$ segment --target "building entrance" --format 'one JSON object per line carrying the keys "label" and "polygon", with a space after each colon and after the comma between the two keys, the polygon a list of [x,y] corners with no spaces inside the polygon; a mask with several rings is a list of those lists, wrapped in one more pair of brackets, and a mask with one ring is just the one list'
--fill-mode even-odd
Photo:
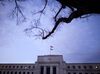
{"label": "building entrance", "polygon": [[56,69],[57,71],[56,66],[51,67],[49,66],[41,66],[40,69],[40,74],[57,74],[57,72]]}

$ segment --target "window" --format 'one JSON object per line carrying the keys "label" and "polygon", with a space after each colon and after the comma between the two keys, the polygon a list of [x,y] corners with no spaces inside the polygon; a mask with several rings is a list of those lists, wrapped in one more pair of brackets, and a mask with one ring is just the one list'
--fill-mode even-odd
{"label": "window", "polygon": [[40,74],[44,74],[44,67],[42,65],[40,68]]}
{"label": "window", "polygon": [[[46,67],[46,74],[50,74],[50,66],[48,66]],[[53,74],[56,74],[56,72],[54,71],[54,68],[53,68]],[[54,72],[55,72],[55,73]]]}
{"label": "window", "polygon": [[20,67],[23,68],[23,66]]}
{"label": "window", "polygon": [[73,67],[74,70],[75,68],[75,66],[71,66]]}
{"label": "window", "polygon": [[25,72],[22,73],[25,74]]}
{"label": "window", "polygon": [[78,73],[81,74],[83,73]]}
{"label": "window", "polygon": [[72,73],[75,74],[77,73]]}
{"label": "window", "polygon": [[31,73],[34,74],[34,72]]}
{"label": "window", "polygon": [[11,66],[8,67],[11,68]]}
{"label": "window", "polygon": [[9,74],[9,71],[6,73]]}
{"label": "window", "polygon": [[68,74],[71,74],[69,71]]}
{"label": "window", "polygon": [[10,73],[13,74],[13,72]]}
{"label": "window", "polygon": [[94,67],[90,66],[88,67],[91,69]]}
{"label": "window", "polygon": [[5,66],[6,69],[8,66]]}
{"label": "window", "polygon": [[29,66],[29,70],[31,67],[32,66]]}
{"label": "window", "polygon": [[27,74],[30,74],[28,71]]}
{"label": "window", "polygon": [[18,73],[21,74],[21,72]]}
{"label": "window", "polygon": [[53,66],[53,74],[56,74],[56,66]]}
{"label": "window", "polygon": [[86,66],[82,66],[85,68],[83,69],[87,69],[87,67]]}
{"label": "window", "polygon": [[4,66],[1,67],[4,68]]}
{"label": "window", "polygon": [[1,74],[1,70],[0,73]]}
{"label": "window", "polygon": [[17,74],[17,72],[14,73]]}
{"label": "window", "polygon": [[19,66],[16,67],[19,68]]}
{"label": "window", "polygon": [[81,69],[81,66],[78,66],[79,69]]}
{"label": "window", "polygon": [[67,66],[68,69],[70,69],[70,66]]}
{"label": "window", "polygon": [[5,74],[5,71],[2,73]]}
{"label": "window", "polygon": [[12,67],[15,68],[15,66]]}
{"label": "window", "polygon": [[32,67],[35,68],[35,66]]}

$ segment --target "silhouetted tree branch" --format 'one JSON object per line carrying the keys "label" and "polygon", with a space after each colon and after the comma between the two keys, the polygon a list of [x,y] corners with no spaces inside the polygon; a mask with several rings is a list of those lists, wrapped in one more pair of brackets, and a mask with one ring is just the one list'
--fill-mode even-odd
{"label": "silhouetted tree branch", "polygon": [[17,19],[17,25],[19,22],[19,15],[21,15],[24,21],[26,18],[21,9],[19,5],[18,6],[18,1],[21,1],[19,0],[15,0],[15,7],[13,11],[14,12],[15,12]]}
{"label": "silhouetted tree branch", "polygon": [[[91,14],[91,13],[100,14],[100,1],[98,0],[56,0],[60,2],[62,6],[61,7],[57,13],[56,12],[55,19],[55,24],[52,30],[50,31],[52,32],[50,32],[44,37],[41,39],[45,39],[48,38],[53,32],[54,34],[54,32],[58,26],[61,22],[69,23],[74,19],[80,17],[84,15]],[[72,11],[72,13],[68,16],[70,17],[66,17],[58,18],[58,20],[56,20],[57,16],[58,16],[62,9],[62,8],[66,8],[66,6],[70,8]],[[73,9],[76,8],[76,10]],[[97,5],[94,5],[95,4]]]}
{"label": "silhouetted tree branch", "polygon": [[[34,25],[29,28],[25,29],[26,32],[30,31],[29,32],[34,29],[38,29],[40,31],[37,33],[40,33],[33,36],[38,36],[42,38],[42,39],[46,39],[54,33],[57,28],[61,23],[62,22],[67,23],[71,23],[72,20],[80,17],[81,18],[87,18],[87,17],[91,15],[89,14],[100,14],[100,0],[55,0],[61,4],[61,7],[57,10],[59,11],[55,12],[54,19],[53,18],[54,22],[55,22],[53,27],[51,31],[49,32],[42,28],[37,25],[41,24],[40,22],[41,18],[45,11],[47,7],[49,0],[45,0],[45,2],[44,6],[41,10],[34,13],[33,15],[39,14],[41,15],[38,16],[38,20],[37,17],[35,21],[34,20]],[[18,24],[20,16],[23,18],[24,21],[26,18],[23,11],[22,10],[19,3],[21,2],[19,1],[27,1],[25,0],[7,0],[8,1],[13,1],[15,4],[15,6],[12,12],[12,15],[15,15],[17,19],[17,24]],[[58,17],[60,13],[63,9],[67,9],[67,7],[71,10],[70,14],[67,18],[66,16],[62,17]],[[0,4],[4,5],[4,2],[2,1],[6,1],[5,0],[1,0],[0,3]],[[31,17],[34,18],[33,16]],[[66,13],[67,15],[67,12]]]}

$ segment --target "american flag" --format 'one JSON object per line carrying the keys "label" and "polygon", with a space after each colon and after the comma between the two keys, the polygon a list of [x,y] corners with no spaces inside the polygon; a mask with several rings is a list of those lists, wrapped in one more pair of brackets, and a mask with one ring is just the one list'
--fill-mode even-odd
{"label": "american flag", "polygon": [[50,46],[50,50],[53,50],[53,46]]}

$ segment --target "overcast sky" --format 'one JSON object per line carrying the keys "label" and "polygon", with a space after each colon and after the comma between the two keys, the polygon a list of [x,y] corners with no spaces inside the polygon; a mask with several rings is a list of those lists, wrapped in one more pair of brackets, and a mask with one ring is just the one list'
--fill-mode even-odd
{"label": "overcast sky", "polygon": [[[13,4],[6,4],[6,6],[0,6],[0,63],[33,63],[37,60],[37,56],[40,55],[49,55],[50,53],[50,46],[52,46],[54,47],[52,53],[52,54],[63,55],[65,61],[69,63],[75,62],[80,63],[87,63],[87,62],[91,63],[95,62],[93,63],[99,62],[100,64],[100,15],[93,15],[87,18],[81,19],[79,18],[74,20],[70,23],[69,24],[61,23],[61,25],[60,25],[52,36],[45,40],[40,39],[36,39],[36,37],[30,37],[24,32],[24,28],[29,27],[30,22],[34,19],[30,12],[32,9],[41,8],[37,6],[41,5],[42,4],[38,2],[37,1],[37,5],[35,2],[34,8],[29,6],[26,2],[25,7],[30,10],[26,12],[25,13],[27,17],[27,18],[26,22],[20,23],[20,25],[16,25],[16,20],[9,17],[13,6]],[[43,25],[44,25],[51,28],[53,27],[52,17],[51,19],[52,12],[48,9],[50,9],[48,6],[47,10],[48,8],[46,15],[44,16],[43,17],[41,21]],[[36,0],[38,1],[40,0]],[[32,6],[32,3],[31,4]]]}

